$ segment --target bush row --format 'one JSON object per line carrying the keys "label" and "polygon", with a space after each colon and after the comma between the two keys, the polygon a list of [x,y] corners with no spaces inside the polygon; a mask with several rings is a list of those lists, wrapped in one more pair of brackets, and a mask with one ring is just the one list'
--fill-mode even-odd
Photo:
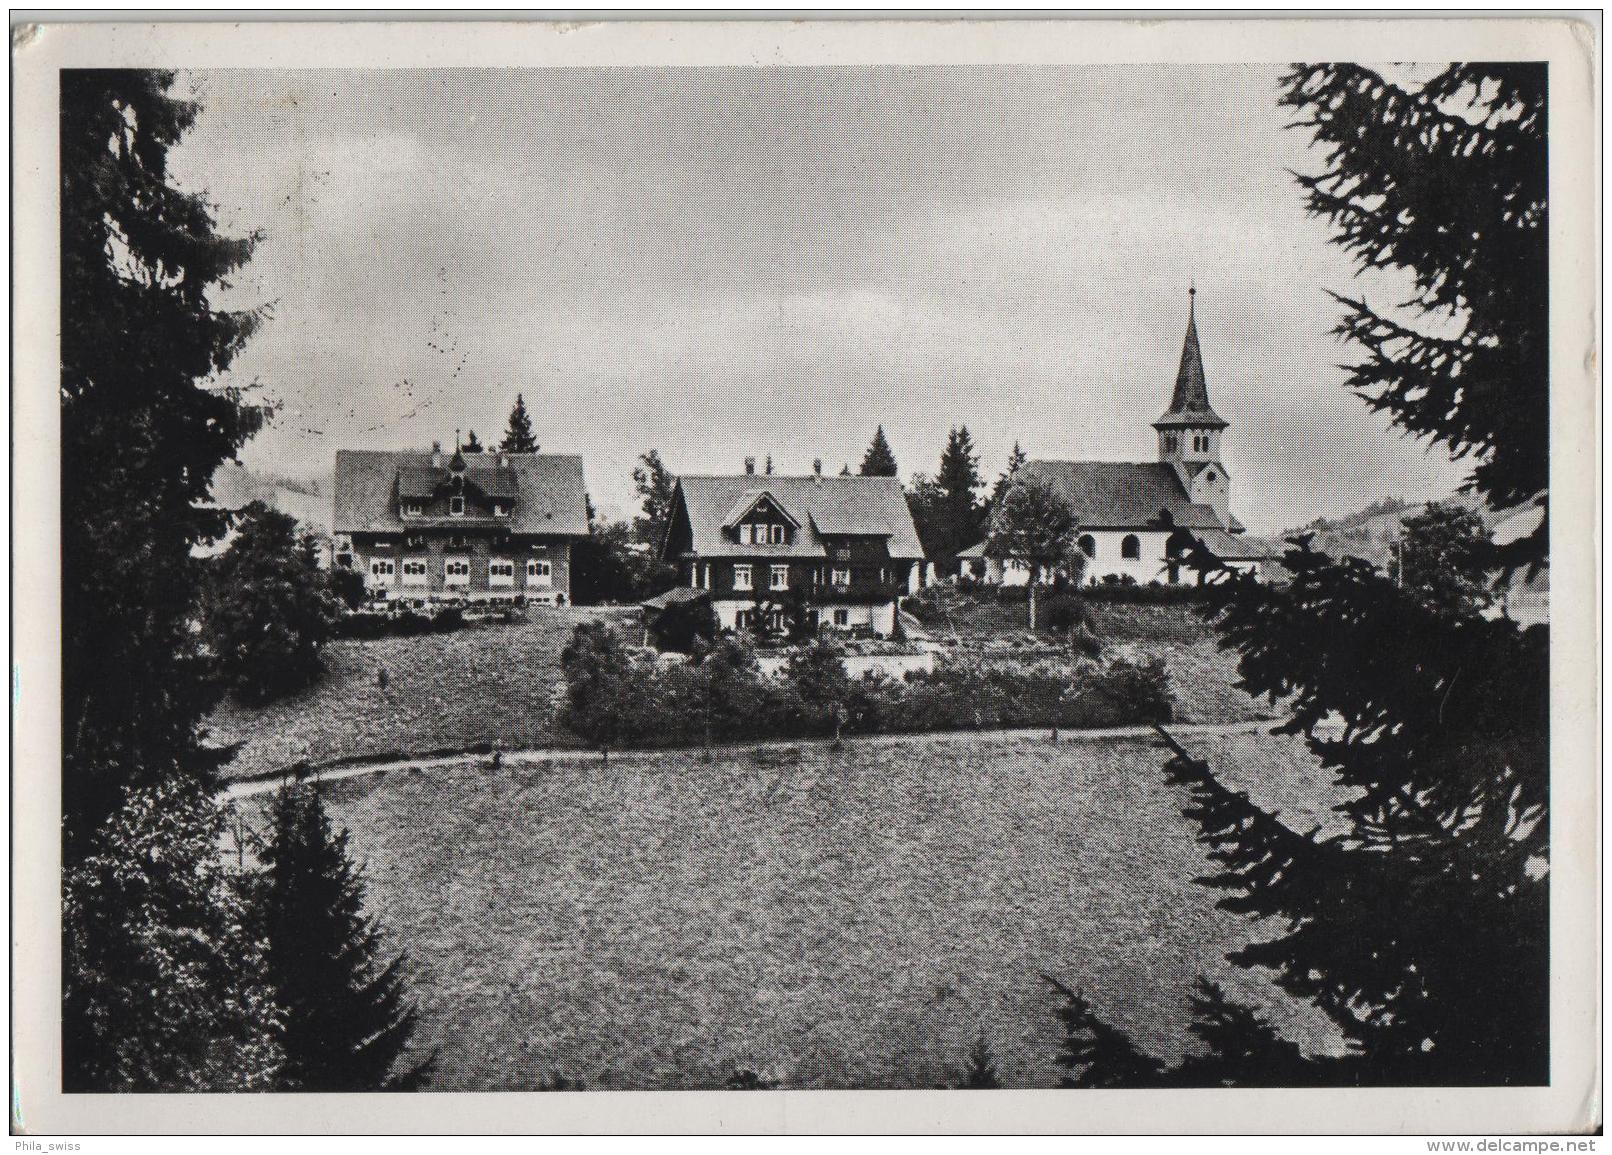
{"label": "bush row", "polygon": [[366,639],[451,632],[463,628],[466,624],[464,612],[460,608],[450,606],[429,614],[407,609],[384,613],[362,612],[347,614],[338,619],[334,632],[336,637]]}
{"label": "bush row", "polygon": [[848,733],[911,733],[946,730],[1032,727],[1089,728],[1168,721],[1173,713],[1169,679],[1161,662],[1114,659],[1104,663],[1075,659],[1070,664],[1027,669],[968,662],[944,662],[933,671],[897,680],[871,674],[855,681],[846,675],[837,645],[823,639],[797,650],[778,678],[760,673],[752,650],[741,641],[725,637],[710,647],[700,646],[688,661],[667,662],[627,650],[603,623],[579,624],[562,656],[567,698],[560,721],[575,734],[599,748],[674,746],[750,739],[824,737]]}

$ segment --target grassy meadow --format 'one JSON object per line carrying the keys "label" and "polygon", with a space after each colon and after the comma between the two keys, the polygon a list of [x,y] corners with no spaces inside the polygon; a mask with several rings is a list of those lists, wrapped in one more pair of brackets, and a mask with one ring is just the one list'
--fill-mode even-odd
{"label": "grassy meadow", "polygon": [[[730,751],[705,763],[696,752],[563,757],[549,764],[383,773],[327,786],[333,819],[352,830],[354,852],[367,862],[370,909],[412,958],[413,988],[424,1010],[417,1042],[440,1049],[437,1088],[528,1090],[555,1073],[601,1088],[713,1087],[743,1068],[795,1087],[932,1087],[953,1080],[971,1042],[982,1031],[1009,1086],[1046,1086],[1056,1082],[1054,1000],[1040,973],[1083,988],[1103,1013],[1164,1057],[1184,1053],[1187,987],[1202,972],[1266,1007],[1283,1028],[1329,1046],[1326,1030],[1262,979],[1228,966],[1222,954],[1248,939],[1249,927],[1213,908],[1214,894],[1190,882],[1207,864],[1154,744],[1134,739],[1059,743],[986,734]],[[1325,818],[1328,794],[1298,742],[1263,734],[1193,738],[1197,753],[1244,767],[1244,786],[1303,828]]]}

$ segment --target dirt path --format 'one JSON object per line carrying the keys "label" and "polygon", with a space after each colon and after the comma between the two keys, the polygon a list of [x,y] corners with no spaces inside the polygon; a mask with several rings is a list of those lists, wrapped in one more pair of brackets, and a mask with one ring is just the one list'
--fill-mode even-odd
{"label": "dirt path", "polygon": [[[308,773],[305,781],[330,782],[403,769],[431,769],[500,763],[527,766],[600,759],[597,753],[576,749],[506,751],[499,754],[459,754],[325,767]],[[918,740],[972,746],[1010,742],[1032,737],[1051,741],[1047,727],[1038,728],[862,735],[843,738],[844,744],[868,747],[894,747]],[[1283,719],[1219,724],[1169,724],[1169,731],[1174,738],[1268,732],[1283,723]],[[1061,743],[1084,742],[1153,737],[1156,733],[1150,725],[1060,731],[1057,740]],[[230,783],[220,793],[231,800],[277,791],[292,781],[289,771],[285,776]],[[825,745],[827,739],[774,739],[722,745],[712,749],[738,750]],[[670,751],[663,749],[636,749],[611,752],[611,763],[641,763],[663,757]]]}

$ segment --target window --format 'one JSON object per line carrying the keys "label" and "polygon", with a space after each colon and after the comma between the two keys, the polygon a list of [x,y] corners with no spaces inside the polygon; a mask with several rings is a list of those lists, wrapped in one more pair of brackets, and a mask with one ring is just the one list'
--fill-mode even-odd
{"label": "window", "polygon": [[837,627],[844,627],[849,625],[849,610],[842,608],[838,608],[833,611],[833,624]]}
{"label": "window", "polygon": [[834,550],[833,555],[835,560],[844,561],[849,561],[851,554],[849,547],[839,547]]}
{"label": "window", "polygon": [[501,518],[509,517],[510,512],[510,507],[506,504],[502,502],[494,502],[493,507],[493,516]]}
{"label": "window", "polygon": [[733,589],[738,590],[752,590],[752,567],[748,564],[735,564],[733,570]]}
{"label": "window", "polygon": [[493,559],[488,562],[488,571],[489,587],[512,587],[514,583],[514,564],[511,560]]}
{"label": "window", "polygon": [[426,541],[424,535],[415,534],[406,536],[404,543],[406,547],[420,549],[425,547]]}
{"label": "window", "polygon": [[402,504],[402,517],[420,517],[423,513],[423,503],[414,500],[406,501]]}
{"label": "window", "polygon": [[468,559],[462,558],[449,558],[444,560],[444,585],[449,586],[463,587],[470,585],[470,567]]}
{"label": "window", "polygon": [[389,579],[395,574],[395,566],[393,560],[380,558],[370,560],[370,576],[375,579]]}
{"label": "window", "polygon": [[451,516],[463,516],[465,512],[465,500],[463,496],[452,496],[449,502],[449,511]]}
{"label": "window", "polygon": [[740,630],[748,630],[752,628],[754,619],[754,613],[750,610],[738,610],[735,615],[735,627]]}
{"label": "window", "polygon": [[552,586],[552,567],[550,561],[538,559],[527,560],[526,567],[526,585],[531,586]]}
{"label": "window", "polygon": [[1097,544],[1093,536],[1089,534],[1085,534],[1080,536],[1078,540],[1078,549],[1089,558],[1095,559],[1097,555]]}
{"label": "window", "polygon": [[402,561],[402,580],[404,585],[415,586],[422,586],[427,584],[427,563],[425,559],[411,558]]}
{"label": "window", "polygon": [[1177,435],[1168,433],[1165,437],[1165,447],[1167,452],[1173,453],[1177,451],[1179,442]]}
{"label": "window", "polygon": [[738,527],[738,539],[741,544],[753,544],[754,525],[748,523],[744,523]]}
{"label": "window", "polygon": [[850,570],[847,568],[834,568],[831,573],[831,584],[838,587],[847,587],[850,583]]}
{"label": "window", "polygon": [[1140,545],[1139,538],[1133,534],[1124,536],[1121,545],[1121,554],[1122,558],[1135,560],[1140,558]]}
{"label": "window", "polygon": [[784,544],[785,540],[785,527],[779,524],[775,524],[768,527],[769,540],[771,544]]}
{"label": "window", "polygon": [[769,589],[774,590],[787,590],[789,586],[789,567],[785,565],[771,565],[770,570],[770,580]]}

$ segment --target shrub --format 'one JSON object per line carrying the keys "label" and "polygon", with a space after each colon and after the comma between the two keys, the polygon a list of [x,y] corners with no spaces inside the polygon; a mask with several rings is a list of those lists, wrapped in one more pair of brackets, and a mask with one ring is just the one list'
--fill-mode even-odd
{"label": "shrub", "polygon": [[719,634],[720,626],[709,597],[701,597],[688,600],[674,601],[651,614],[647,626],[651,639],[658,649],[672,652],[691,653],[698,641],[709,643]]}
{"label": "shrub", "polygon": [[1061,591],[1047,598],[1041,608],[1041,625],[1047,630],[1056,634],[1068,634],[1079,626],[1090,630],[1091,623],[1090,614],[1080,596],[1074,593]]}
{"label": "shrub", "polygon": [[294,518],[254,501],[240,515],[237,538],[212,566],[212,585],[206,618],[211,643],[225,677],[242,701],[255,706],[301,690],[315,682],[323,672],[322,646],[331,634],[340,606],[318,566],[312,538],[299,532]]}

